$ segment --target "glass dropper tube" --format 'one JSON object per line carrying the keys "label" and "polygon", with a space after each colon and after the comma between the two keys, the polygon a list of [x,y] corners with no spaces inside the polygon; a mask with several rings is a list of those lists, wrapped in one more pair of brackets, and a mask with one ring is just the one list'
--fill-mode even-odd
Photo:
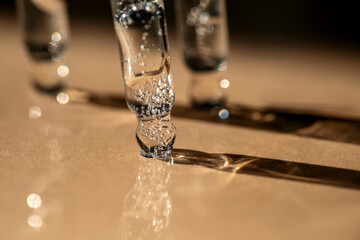
{"label": "glass dropper tube", "polygon": [[224,79],[224,73],[227,69],[227,60],[229,44],[228,43],[227,17],[225,0],[177,0],[177,9],[176,13],[177,17],[177,25],[180,30],[180,37],[182,44],[182,49],[184,58],[186,65],[191,72],[191,84],[189,90],[191,101],[195,108],[206,109],[219,106],[224,104],[226,97],[223,90],[228,87],[229,83],[227,79]]}
{"label": "glass dropper tube", "polygon": [[141,148],[140,155],[151,158],[162,158],[170,156],[176,134],[176,130],[171,118],[170,112],[175,100],[174,87],[171,71],[170,58],[168,50],[168,45],[166,23],[163,2],[158,0],[111,0],[112,5],[114,25],[118,42],[122,70],[122,74],[125,86],[125,95],[128,106],[132,112],[136,115],[138,122],[136,133],[136,138]]}
{"label": "glass dropper tube", "polygon": [[57,92],[64,88],[69,74],[69,68],[64,64],[65,60],[65,55],[69,41],[69,33],[67,6],[65,0],[17,0],[17,12],[20,23],[25,47],[29,60],[30,69],[33,85],[39,90],[46,92]]}

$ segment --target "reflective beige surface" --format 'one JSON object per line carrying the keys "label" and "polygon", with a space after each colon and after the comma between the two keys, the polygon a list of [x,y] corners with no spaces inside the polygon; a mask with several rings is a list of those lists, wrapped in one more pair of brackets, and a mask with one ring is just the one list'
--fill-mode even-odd
{"label": "reflective beige surface", "polygon": [[[233,239],[349,239],[360,239],[360,191],[320,185],[218,171],[199,166],[173,165],[155,160],[140,158],[134,135],[136,120],[128,110],[75,104],[59,104],[55,99],[35,93],[29,86],[24,56],[14,21],[0,14],[0,113],[0,239],[14,240],[23,239]],[[288,102],[304,105],[315,102],[321,106],[330,105],[330,111],[346,113],[354,117],[360,116],[359,82],[360,71],[350,67],[357,60],[350,57],[349,64],[333,64],[350,70],[335,69],[322,62],[312,63],[323,65],[328,71],[317,68],[300,76],[294,73],[295,63],[285,68],[267,57],[258,57],[259,52],[240,48],[234,48],[229,74],[230,84],[230,99],[237,102],[259,105]],[[211,153],[233,153],[357,170],[360,170],[360,146],[232,126],[175,118],[178,132],[175,148],[195,150]],[[85,30],[83,26],[75,25],[73,32],[72,44],[68,60],[72,84],[102,92],[121,92],[120,67],[112,27],[94,26]],[[180,64],[179,53],[173,48],[173,56],[178,102],[186,102],[186,74]],[[260,80],[265,76],[278,76],[277,79]],[[310,89],[309,84],[322,87]],[[303,90],[310,94],[304,99]]]}

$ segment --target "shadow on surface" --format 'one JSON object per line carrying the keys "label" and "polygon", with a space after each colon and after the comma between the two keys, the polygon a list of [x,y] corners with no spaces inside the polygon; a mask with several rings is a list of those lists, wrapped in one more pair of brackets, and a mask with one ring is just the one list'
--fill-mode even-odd
{"label": "shadow on surface", "polygon": [[[229,104],[222,108],[216,108],[207,111],[203,111],[186,106],[176,104],[172,109],[172,116],[183,118],[236,126],[245,127],[270,131],[293,134],[300,136],[322,139],[333,141],[356,144],[360,145],[360,121],[331,117],[320,116],[315,113],[309,114],[304,114],[295,112],[290,109],[257,109],[235,104]],[[70,102],[77,103],[88,103],[102,106],[120,108],[127,108],[126,100],[122,95],[101,94],[79,89],[68,88],[63,91],[69,94]]]}
{"label": "shadow on surface", "polygon": [[298,181],[303,182],[319,184],[360,190],[360,171],[310,164],[300,163],[282,160],[272,159],[241,155],[231,154],[212,154],[198,151],[183,149],[174,149],[172,156],[175,164],[198,165],[213,169],[240,174],[246,174],[267,177]]}

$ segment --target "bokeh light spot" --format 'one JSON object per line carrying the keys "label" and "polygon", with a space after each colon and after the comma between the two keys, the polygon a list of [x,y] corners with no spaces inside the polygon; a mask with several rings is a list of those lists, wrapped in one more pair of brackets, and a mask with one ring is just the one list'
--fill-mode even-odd
{"label": "bokeh light spot", "polygon": [[219,118],[224,119],[225,119],[229,118],[229,114],[230,115],[228,110],[226,109],[221,109],[219,112]]}
{"label": "bokeh light spot", "polygon": [[41,206],[42,202],[41,198],[38,194],[32,193],[28,195],[27,199],[27,203],[30,208],[35,209],[39,208]]}
{"label": "bokeh light spot", "polygon": [[41,108],[37,106],[33,106],[29,108],[29,118],[32,119],[36,119],[40,118],[42,113],[41,112]]}
{"label": "bokeh light spot", "polygon": [[43,221],[41,217],[37,215],[33,214],[35,215],[30,215],[27,220],[28,225],[33,228],[38,228],[42,227],[43,223]]}
{"label": "bokeh light spot", "polygon": [[230,84],[229,80],[225,79],[224,79],[220,81],[220,84],[221,88],[225,89],[229,87],[230,85]]}
{"label": "bokeh light spot", "polygon": [[69,73],[69,69],[66,65],[62,65],[58,67],[57,72],[60,77],[66,77]]}
{"label": "bokeh light spot", "polygon": [[206,24],[209,20],[210,17],[209,13],[205,12],[201,14],[199,18],[200,23],[202,24]]}
{"label": "bokeh light spot", "polygon": [[64,93],[65,92],[62,92],[58,93],[58,94],[56,98],[58,103],[63,104],[67,104],[69,101],[70,100],[68,94]]}
{"label": "bokeh light spot", "polygon": [[228,66],[228,65],[227,61],[223,61],[219,63],[217,67],[218,70],[222,72],[227,70]]}
{"label": "bokeh light spot", "polygon": [[55,42],[60,42],[62,38],[61,34],[58,32],[54,32],[53,34],[52,32],[51,40]]}

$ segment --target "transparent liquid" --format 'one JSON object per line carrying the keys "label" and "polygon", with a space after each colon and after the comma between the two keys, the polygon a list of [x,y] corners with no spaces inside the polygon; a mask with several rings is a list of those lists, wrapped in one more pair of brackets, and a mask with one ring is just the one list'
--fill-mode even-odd
{"label": "transparent liquid", "polygon": [[161,69],[160,73],[156,74],[145,74],[135,78],[132,84],[126,86],[126,90],[127,98],[128,105],[131,111],[135,113],[137,117],[142,118],[155,118],[165,116],[169,114],[172,106],[175,100],[172,77],[171,75],[168,62],[166,61],[164,65]]}
{"label": "transparent liquid", "polygon": [[57,88],[63,84],[65,76],[62,74],[58,74],[59,67],[63,65],[64,55],[67,46],[68,36],[68,30],[67,15],[65,5],[63,1],[53,0],[46,1],[40,0],[17,0],[20,2],[19,7],[19,13],[23,27],[23,31],[25,46],[30,59],[30,65],[33,79],[38,88],[51,89]]}
{"label": "transparent liquid", "polygon": [[130,109],[137,117],[139,122],[137,130],[137,140],[142,150],[141,155],[148,157],[159,157],[171,155],[171,150],[175,139],[176,131],[169,114],[175,99],[174,89],[169,59],[164,11],[161,5],[152,1],[130,1],[113,1],[114,17],[114,22],[118,40],[127,102]]}

